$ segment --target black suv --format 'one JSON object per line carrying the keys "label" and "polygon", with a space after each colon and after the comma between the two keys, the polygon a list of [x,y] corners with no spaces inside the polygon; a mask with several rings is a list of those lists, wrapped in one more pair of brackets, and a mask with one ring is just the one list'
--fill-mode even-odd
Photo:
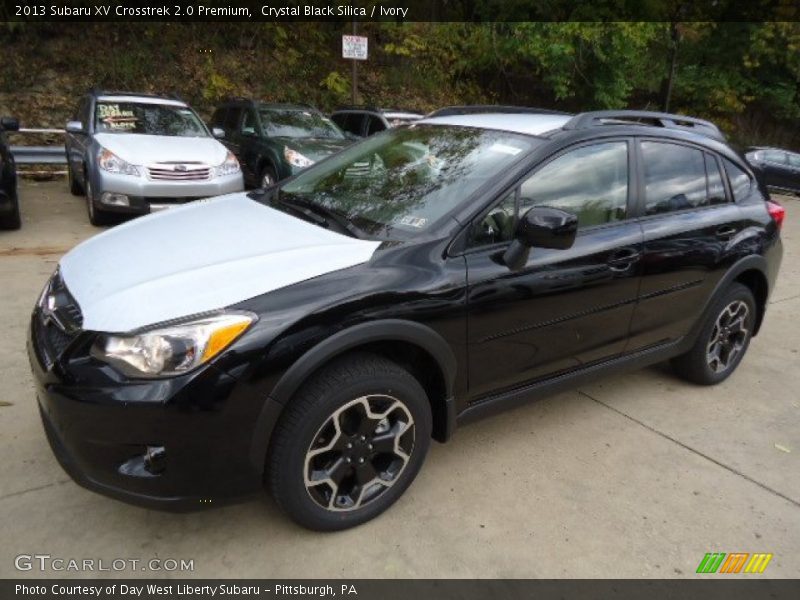
{"label": "black suv", "polygon": [[382,131],[404,125],[408,125],[423,118],[423,114],[413,111],[394,109],[383,109],[374,107],[354,105],[356,106],[344,106],[339,108],[331,114],[331,119],[346,132],[357,137],[366,137]]}
{"label": "black suv", "polygon": [[222,104],[214,111],[210,125],[223,130],[225,134],[222,141],[238,158],[242,168],[246,184],[250,187],[265,187],[294,174],[352,143],[336,124],[312,106],[301,104],[271,104],[243,98],[236,98]]}
{"label": "black suv", "polygon": [[7,142],[4,132],[17,131],[19,127],[18,121],[11,117],[2,117],[0,121],[0,229],[19,229],[21,225],[21,219],[17,188],[17,177],[14,159]]}
{"label": "black suv", "polygon": [[57,457],[77,481],[100,492],[151,506],[201,507],[266,486],[291,518],[308,527],[325,530],[348,528],[377,516],[400,497],[420,470],[431,440],[447,441],[458,425],[606,373],[671,360],[677,374],[702,386],[721,382],[733,373],[762,324],[781,261],[783,208],[763,196],[747,163],[730,149],[712,123],[678,115],[630,111],[591,112],[572,116],[531,112],[470,114],[465,108],[458,114],[431,118],[366,139],[279,184],[255,192],[235,194],[163,213],[96,237],[66,253],[33,310],[29,348],[45,428]]}

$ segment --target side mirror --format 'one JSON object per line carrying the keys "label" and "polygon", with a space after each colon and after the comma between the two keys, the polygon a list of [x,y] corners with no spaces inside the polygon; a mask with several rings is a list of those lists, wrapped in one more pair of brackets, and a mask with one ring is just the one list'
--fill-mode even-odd
{"label": "side mirror", "polygon": [[66,131],[69,133],[73,133],[80,134],[84,133],[84,129],[82,123],[79,121],[69,121],[66,125]]}
{"label": "side mirror", "polygon": [[2,117],[0,120],[0,129],[7,131],[19,131],[19,123],[17,119],[13,117]]}
{"label": "side mirror", "polygon": [[213,127],[211,131],[213,137],[217,139],[224,139],[225,137],[225,131],[222,129],[217,127]]}
{"label": "side mirror", "polygon": [[517,225],[512,243],[503,255],[503,261],[512,270],[519,270],[526,264],[531,247],[553,249],[568,249],[573,245],[578,230],[578,219],[575,215],[556,208],[544,207],[532,207],[523,217]]}

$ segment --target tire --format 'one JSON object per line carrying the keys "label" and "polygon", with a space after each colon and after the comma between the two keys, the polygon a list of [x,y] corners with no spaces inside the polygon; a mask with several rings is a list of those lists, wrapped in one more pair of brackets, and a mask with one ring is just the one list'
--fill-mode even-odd
{"label": "tire", "polygon": [[325,531],[341,530],[359,525],[377,516],[390,507],[405,491],[419,472],[430,444],[432,423],[430,403],[423,388],[411,374],[390,360],[369,353],[354,353],[334,360],[311,378],[299,391],[286,408],[273,436],[268,457],[266,482],[278,505],[297,523],[312,530]]}
{"label": "tire", "polygon": [[68,181],[69,185],[70,193],[75,196],[80,196],[84,195],[84,191],[80,184],[78,183],[73,174],[73,170],[68,159]]}
{"label": "tire", "polygon": [[21,228],[21,216],[18,196],[15,191],[12,197],[13,205],[12,212],[8,215],[0,217],[0,229],[5,230],[17,230]]}
{"label": "tire", "polygon": [[271,165],[267,165],[263,167],[259,175],[258,188],[265,188],[269,187],[277,182],[278,178],[275,169]]}
{"label": "tire", "polygon": [[87,211],[89,218],[91,224],[98,227],[107,225],[111,223],[112,219],[108,212],[98,208],[94,198],[94,192],[90,181],[87,175],[85,189],[86,194]]}
{"label": "tire", "polygon": [[757,306],[750,288],[734,282],[714,304],[708,315],[695,344],[688,352],[671,360],[673,369],[682,378],[699,385],[714,385],[727,379],[735,370],[747,351],[756,320]]}

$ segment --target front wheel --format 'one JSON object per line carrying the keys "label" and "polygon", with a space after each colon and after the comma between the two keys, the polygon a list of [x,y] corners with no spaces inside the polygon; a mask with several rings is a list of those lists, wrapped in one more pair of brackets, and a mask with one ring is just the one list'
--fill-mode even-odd
{"label": "front wheel", "polygon": [[392,361],[373,354],[353,354],[336,360],[322,370],[306,384],[288,406],[274,434],[269,457],[268,484],[279,506],[297,523],[311,529],[325,531],[346,529],[370,520],[389,508],[404,492],[420,470],[429,446],[432,426],[430,405],[424,389],[412,375]]}
{"label": "front wheel", "polygon": [[87,176],[85,184],[85,190],[88,214],[90,223],[95,226],[104,226],[109,224],[112,219],[108,212],[98,208],[95,195],[92,184]]}
{"label": "front wheel", "polygon": [[721,382],[731,375],[744,357],[755,327],[757,306],[753,295],[748,287],[735,282],[719,299],[711,310],[695,344],[687,353],[672,360],[673,367],[677,374],[688,381],[703,385],[713,385]]}

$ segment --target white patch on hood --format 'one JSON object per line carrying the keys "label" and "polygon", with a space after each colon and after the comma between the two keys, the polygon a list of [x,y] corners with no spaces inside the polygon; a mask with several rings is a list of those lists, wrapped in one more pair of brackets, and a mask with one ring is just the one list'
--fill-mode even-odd
{"label": "white patch on hood", "polygon": [[83,326],[87,331],[126,332],[151,324],[227,307],[250,298],[331,272],[367,262],[381,242],[356,239],[330,231],[254,201],[243,192],[194,203],[134,220],[89,239],[74,248],[60,260],[62,278],[83,312]]}
{"label": "white patch on hood", "polygon": [[214,166],[221,164],[225,159],[228,151],[219,141],[210,137],[192,137],[164,136],[128,133],[100,133],[95,135],[95,139],[99,144],[130,164],[144,166],[159,162],[200,162]]}

